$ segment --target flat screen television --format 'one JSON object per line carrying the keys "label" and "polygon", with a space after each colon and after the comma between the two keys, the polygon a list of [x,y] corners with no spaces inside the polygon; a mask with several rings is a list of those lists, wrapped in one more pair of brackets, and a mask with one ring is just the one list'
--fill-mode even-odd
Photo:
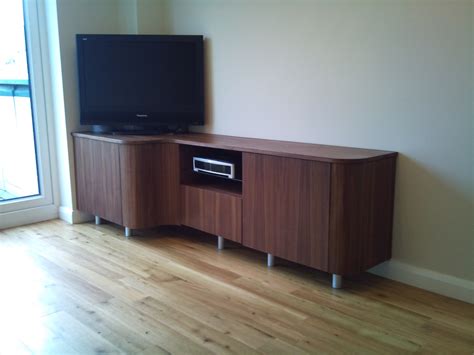
{"label": "flat screen television", "polygon": [[80,101],[80,123],[84,125],[97,125],[113,128],[204,125],[204,79],[203,36],[159,35],[100,35],[76,34]]}

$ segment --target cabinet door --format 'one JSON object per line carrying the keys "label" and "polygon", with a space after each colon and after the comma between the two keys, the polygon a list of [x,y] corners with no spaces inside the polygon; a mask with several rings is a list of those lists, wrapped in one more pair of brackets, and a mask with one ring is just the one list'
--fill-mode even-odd
{"label": "cabinet door", "polygon": [[155,143],[151,144],[125,144],[120,146],[120,160],[123,219],[123,225],[130,228],[146,228],[161,225],[174,225],[179,224],[179,150],[177,144],[169,143]]}
{"label": "cabinet door", "polygon": [[76,137],[74,140],[75,144],[75,159],[76,187],[77,205],[79,210],[98,216],[107,220],[118,224],[122,224],[121,194],[120,180],[119,147],[117,144]]}
{"label": "cabinet door", "polygon": [[329,263],[329,272],[344,275],[357,274],[391,258],[393,211],[396,159],[392,157],[390,158],[356,164],[333,164],[331,172],[331,201],[330,234],[329,252],[331,256]]}
{"label": "cabinet door", "polygon": [[248,247],[263,251],[288,260],[323,270],[327,270],[328,260],[329,189],[330,164],[306,160],[249,153],[244,153],[243,158],[243,244]]}
{"label": "cabinet door", "polygon": [[240,243],[242,232],[241,230],[242,218],[241,212],[242,206],[241,198],[228,194],[211,191],[201,188],[184,185],[181,188],[181,224],[235,241]]}

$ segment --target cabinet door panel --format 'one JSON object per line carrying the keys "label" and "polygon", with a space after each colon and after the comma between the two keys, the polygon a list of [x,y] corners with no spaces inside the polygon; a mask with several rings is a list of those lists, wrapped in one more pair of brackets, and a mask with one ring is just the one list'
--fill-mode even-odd
{"label": "cabinet door panel", "polygon": [[242,199],[231,195],[220,193],[216,193],[216,216],[217,214],[216,223],[216,234],[225,238],[241,243],[242,237]]}
{"label": "cabinet door panel", "polygon": [[215,209],[215,201],[212,195],[204,190],[187,186],[181,186],[181,224],[212,234],[216,234],[215,224],[213,222],[213,216]]}
{"label": "cabinet door panel", "polygon": [[306,160],[249,153],[244,153],[243,158],[243,245],[273,254],[279,257],[323,270],[327,270],[328,260],[329,190],[330,164]]}
{"label": "cabinet door panel", "polygon": [[207,190],[191,186],[183,185],[181,188],[181,224],[209,233],[223,237],[240,243],[242,232],[241,228],[242,218],[242,205],[241,198],[231,195]]}
{"label": "cabinet door panel", "polygon": [[174,225],[179,224],[179,152],[177,144],[168,143],[120,145],[120,160],[123,212],[123,225],[132,228],[146,228],[161,225]]}
{"label": "cabinet door panel", "polygon": [[121,194],[120,181],[119,148],[118,144],[97,141],[89,139],[75,138],[75,153],[76,187],[77,205],[79,210],[98,216],[107,220],[118,224],[122,224]]}
{"label": "cabinet door panel", "polygon": [[331,256],[329,262],[329,272],[344,275],[357,274],[391,258],[393,210],[396,158],[388,158],[361,164],[333,164],[331,174],[331,210],[329,251]]}

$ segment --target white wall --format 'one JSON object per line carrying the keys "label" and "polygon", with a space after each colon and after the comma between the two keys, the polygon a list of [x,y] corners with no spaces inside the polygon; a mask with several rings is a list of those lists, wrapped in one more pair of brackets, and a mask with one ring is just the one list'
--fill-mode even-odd
{"label": "white wall", "polygon": [[134,34],[138,33],[138,26],[137,5],[137,1],[143,1],[141,0],[118,0],[118,14],[121,21],[121,26],[124,32],[130,34]]}
{"label": "white wall", "polygon": [[167,0],[136,0],[137,33],[142,34],[167,34],[169,27],[168,19],[167,14]]}
{"label": "white wall", "polygon": [[393,258],[407,265],[455,277],[450,281],[474,280],[473,249],[473,154],[472,1],[338,1],[192,0],[172,0],[167,3],[170,32],[178,34],[202,34],[207,37],[208,89],[208,116],[205,131],[223,134],[392,150],[401,152],[398,160],[393,248]]}
{"label": "white wall", "polygon": [[[57,0],[57,27],[59,46],[57,56],[59,55],[56,68],[56,73],[52,73],[56,83],[55,117],[56,127],[56,140],[58,160],[58,176],[60,191],[60,217],[70,222],[79,221],[83,216],[75,211],[76,202],[75,195],[73,144],[71,133],[82,128],[79,123],[79,102],[75,35],[91,33],[98,34],[135,33],[136,25],[134,19],[137,13],[129,12],[129,3],[124,0]],[[55,60],[54,55],[51,60]]]}

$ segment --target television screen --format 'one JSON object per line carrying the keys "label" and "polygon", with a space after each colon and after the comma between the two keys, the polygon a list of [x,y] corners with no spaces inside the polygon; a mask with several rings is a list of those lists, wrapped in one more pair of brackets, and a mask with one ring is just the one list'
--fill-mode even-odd
{"label": "television screen", "polygon": [[200,125],[204,122],[203,36],[151,35],[76,35],[80,98],[81,124],[120,126],[126,125],[147,126],[182,124]]}

